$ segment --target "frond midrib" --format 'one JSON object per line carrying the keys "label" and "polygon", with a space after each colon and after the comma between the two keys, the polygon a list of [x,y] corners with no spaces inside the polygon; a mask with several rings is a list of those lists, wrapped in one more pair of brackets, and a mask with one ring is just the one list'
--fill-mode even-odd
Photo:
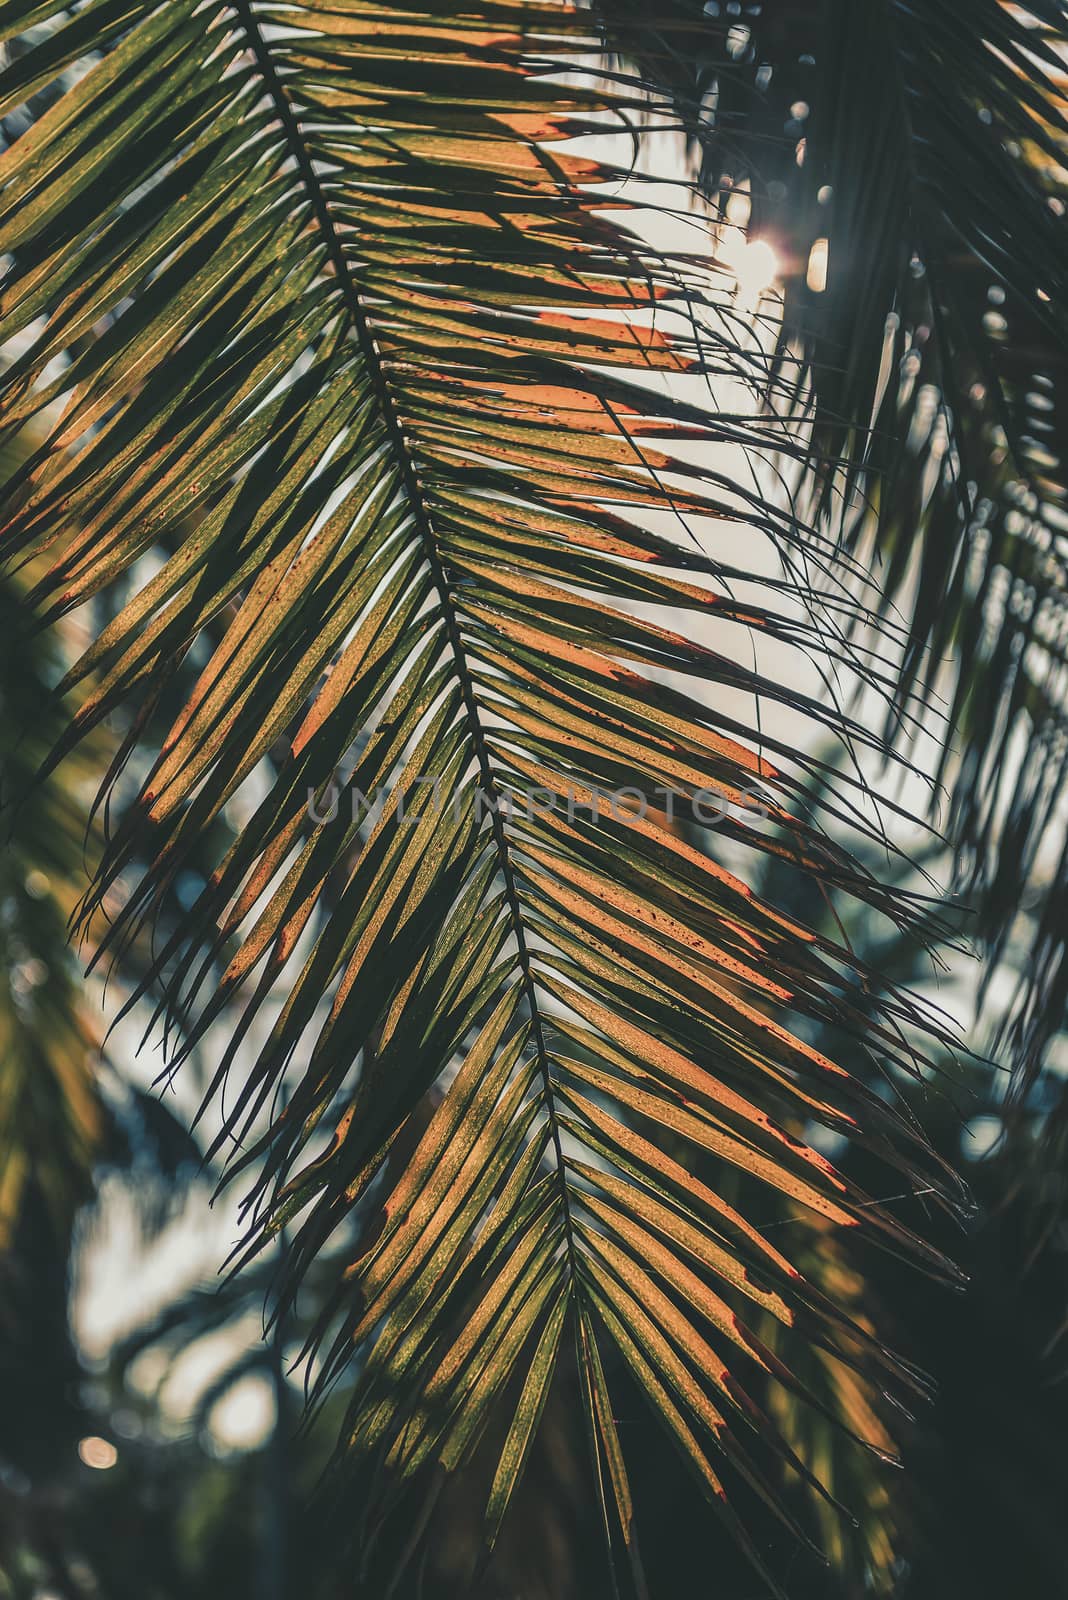
{"label": "frond midrib", "polygon": [[517,959],[542,1080],[548,1121],[558,1172],[563,1221],[569,1268],[574,1270],[576,1250],[562,1141],[540,1005],[510,849],[497,797],[499,790],[452,594],[413,461],[363,304],[296,116],[260,28],[250,0],[231,0],[232,7],[246,36],[266,90],[277,113],[313,212],[383,418],[404,491],[440,605],[478,770],[481,789],[488,803],[495,847],[517,950]]}

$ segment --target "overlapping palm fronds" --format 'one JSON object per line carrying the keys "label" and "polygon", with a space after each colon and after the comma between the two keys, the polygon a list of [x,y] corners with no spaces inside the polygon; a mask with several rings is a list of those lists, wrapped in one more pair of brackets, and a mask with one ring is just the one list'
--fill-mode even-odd
{"label": "overlapping palm fronds", "polygon": [[1062,795],[1068,742],[1066,667],[1068,560],[1068,429],[1065,422],[1068,103],[1065,98],[1068,15],[1061,0],[1020,7],[997,0],[872,0],[871,4],[776,1],[752,8],[678,0],[652,23],[626,0],[601,0],[611,37],[673,99],[701,156],[701,184],[723,206],[739,188],[749,195],[754,228],[773,241],[785,260],[784,359],[808,361],[818,515],[845,532],[866,563],[880,562],[883,592],[907,619],[909,636],[897,685],[900,705],[919,686],[930,732],[941,741],[962,885],[980,913],[975,926],[997,958],[1017,934],[1016,913],[1033,900],[1041,906],[1031,964],[1010,1009],[1013,1044],[1026,1074],[1034,1070],[1068,1000],[1063,900],[1068,877]]}
{"label": "overlapping palm fronds", "polygon": [[[1068,727],[1065,674],[1068,633],[1068,434],[1064,414],[1068,354],[1066,46],[1068,15],[1059,0],[1022,9],[988,0],[983,5],[886,6],[863,30],[855,8],[838,7],[828,32],[828,62],[815,94],[804,167],[812,212],[830,212],[827,292],[803,295],[799,316],[815,334],[815,357],[836,375],[821,382],[821,432],[833,447],[843,419],[862,430],[874,416],[874,434],[858,437],[854,459],[868,468],[877,542],[887,555],[886,588],[908,608],[912,637],[901,680],[902,693],[923,677],[948,708],[943,773],[951,786],[953,843],[961,850],[962,886],[978,889],[979,930],[995,953],[1003,953],[1025,899],[1042,899],[1033,961],[1018,998],[1014,1029],[1024,1068],[1035,1066],[1068,1001],[1068,972],[1061,907],[1068,869],[1062,807]],[[826,207],[814,198],[823,183],[833,190]],[[847,507],[862,538],[865,514]]]}
{"label": "overlapping palm fronds", "polygon": [[[663,1147],[710,1153],[838,1229],[858,1230],[943,1277],[953,1269],[792,1130],[822,1125],[858,1142],[901,1181],[957,1206],[960,1190],[908,1120],[806,1039],[807,1025],[833,1019],[877,1060],[917,1070],[899,1030],[917,1008],[894,990],[873,1021],[852,954],[764,900],[670,825],[715,790],[731,809],[722,829],[740,847],[793,860],[817,893],[849,893],[906,924],[910,908],[791,807],[812,764],[802,742],[768,727],[769,707],[871,749],[883,741],[798,688],[798,656],[838,661],[842,628],[812,620],[798,571],[834,563],[833,549],[752,483],[749,458],[802,450],[771,411],[709,403],[708,384],[761,395],[770,380],[759,352],[718,305],[718,273],[705,245],[668,257],[618,218],[645,224],[657,197],[622,191],[641,86],[603,72],[590,14],[537,0],[434,3],[94,0],[78,10],[2,0],[0,30],[30,39],[0,76],[3,113],[84,65],[0,161],[4,328],[25,342],[2,376],[5,428],[43,416],[48,438],[8,483],[3,538],[9,560],[50,554],[31,604],[49,622],[124,582],[122,602],[64,683],[85,689],[57,762],[119,705],[139,707],[123,754],[134,748],[187,656],[202,670],[109,844],[86,914],[152,849],[100,950],[106,957],[150,924],[226,807],[240,811],[235,836],[144,980],[165,982],[180,1062],[229,1005],[239,1017],[212,1086],[233,1171],[248,1175],[250,1253],[287,1228],[283,1311],[316,1253],[354,1216],[364,1239],[313,1339],[317,1392],[350,1360],[359,1371],[342,1450],[361,1488],[353,1510],[366,1566],[385,1510],[408,1494],[421,1505],[405,1555],[432,1532],[435,1494],[509,1407],[485,1513],[490,1550],[522,1472],[565,1340],[573,1341],[585,1398],[594,1479],[620,1584],[643,1588],[626,1458],[605,1373],[609,1353],[624,1361],[706,1494],[742,1543],[747,1496],[778,1506],[768,1461],[807,1470],[750,1392],[767,1378],[804,1397],[789,1351],[806,1342],[858,1363],[889,1390],[923,1388],[911,1368],[810,1284],[782,1251]],[[751,1330],[757,1314],[784,1327],[781,1356]],[[731,562],[703,552],[711,527],[730,532]],[[348,784],[334,820],[319,824],[339,773]],[[757,578],[769,542],[788,576]],[[217,987],[203,952],[234,952]],[[845,778],[826,802],[848,815],[854,794]],[[776,668],[746,665],[758,637]]]}

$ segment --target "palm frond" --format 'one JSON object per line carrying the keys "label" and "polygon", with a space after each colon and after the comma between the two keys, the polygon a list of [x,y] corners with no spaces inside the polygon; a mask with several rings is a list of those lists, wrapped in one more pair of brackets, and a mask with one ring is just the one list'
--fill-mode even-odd
{"label": "palm frond", "polygon": [[[951,784],[951,831],[960,855],[961,887],[978,890],[979,931],[996,954],[1003,954],[1019,908],[1037,894],[1047,907],[1015,1021],[1021,1058],[1034,1063],[1064,1011],[1068,973],[1056,906],[1064,893],[1063,825],[1057,810],[1066,747],[1064,519],[1068,490],[1062,396],[1068,363],[1065,200],[1068,121],[1063,53],[1068,15],[1058,2],[1020,10],[993,0],[981,5],[888,6],[870,27],[859,26],[856,8],[838,7],[806,137],[805,177],[811,214],[830,211],[828,286],[820,297],[802,290],[798,309],[823,368],[817,435],[829,428],[828,442],[873,416],[874,432],[858,453],[871,489],[850,511],[859,538],[870,519],[887,560],[886,589],[908,607],[911,635],[901,682],[902,696],[925,674],[927,691],[948,710],[942,772]],[[827,207],[815,195],[824,183],[833,191]]]}
{"label": "palm frond", "polygon": [[[742,1541],[746,1494],[778,1506],[767,1458],[807,1470],[745,1387],[751,1373],[799,1386],[750,1325],[770,1314],[799,1342],[855,1352],[886,1388],[914,1387],[913,1372],[829,1302],[759,1230],[666,1150],[706,1151],[839,1229],[859,1229],[942,1277],[953,1270],[792,1130],[819,1125],[844,1133],[952,1207],[961,1194],[909,1121],[804,1039],[804,1026],[833,1017],[885,1064],[920,1071],[897,1031],[916,1005],[896,992],[873,1023],[851,953],[768,903],[671,824],[715,788],[733,807],[723,835],[908,924],[912,910],[791,806],[810,763],[803,744],[764,726],[772,707],[871,749],[884,742],[797,687],[800,655],[837,662],[841,630],[805,613],[800,578],[759,578],[758,544],[799,569],[834,565],[829,546],[747,477],[749,459],[800,450],[773,413],[709,404],[708,385],[765,393],[768,364],[720,303],[715,263],[703,248],[670,256],[643,241],[658,199],[621,192],[642,87],[604,73],[590,14],[537,0],[472,0],[464,6],[95,0],[75,13],[3,0],[2,31],[41,30],[0,76],[0,111],[84,66],[0,161],[0,247],[8,253],[5,326],[26,341],[2,375],[5,428],[44,416],[49,437],[8,485],[4,540],[12,561],[47,549],[52,564],[30,599],[46,623],[123,583],[121,604],[62,686],[90,685],[52,759],[57,762],[120,704],[138,705],[128,749],[187,655],[202,667],[133,804],[117,822],[84,914],[135,876],[99,956],[116,955],[172,895],[186,863],[236,796],[256,798],[149,973],[183,1024],[172,1071],[231,1005],[238,1016],[211,1090],[232,1172],[247,1175],[250,1255],[287,1228],[282,1312],[323,1245],[355,1217],[364,1239],[315,1335],[317,1393],[354,1358],[359,1372],[342,1451],[362,1483],[361,1548],[370,1552],[382,1512],[409,1490],[430,1510],[441,1476],[463,1467],[505,1398],[513,1408],[486,1507],[488,1543],[508,1510],[565,1337],[575,1340],[609,1545],[641,1588],[624,1446],[613,1414],[606,1351],[625,1361],[706,1493]],[[717,525],[746,559],[718,560],[703,547]],[[216,986],[204,953],[234,952]],[[381,804],[370,820],[347,804],[354,791]],[[758,638],[776,668],[743,665]],[[831,803],[860,816],[847,779]]]}
{"label": "palm frond", "polygon": [[929,733],[941,741],[962,890],[975,900],[978,932],[998,962],[1005,955],[1021,905],[1041,901],[1033,960],[1008,1015],[1016,1054],[1026,1071],[1035,1068],[1068,1000],[1062,903],[1068,866],[1058,797],[1063,786],[1068,704],[1065,699],[1066,573],[1065,283],[1068,14],[1060,0],[1023,8],[997,0],[806,4],[775,0],[756,11],[678,0],[651,26],[627,0],[600,0],[610,37],[672,101],[700,155],[701,186],[724,212],[743,193],[754,232],[772,240],[783,261],[786,304],[781,353],[790,371],[803,356],[808,368],[815,515],[844,533],[864,565],[880,564],[882,590],[908,625],[896,695],[899,709],[919,692]]}

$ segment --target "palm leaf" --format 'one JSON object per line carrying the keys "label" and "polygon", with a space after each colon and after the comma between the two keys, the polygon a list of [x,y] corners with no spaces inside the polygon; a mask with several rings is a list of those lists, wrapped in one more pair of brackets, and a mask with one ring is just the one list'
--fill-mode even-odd
{"label": "palm leaf", "polygon": [[[1064,157],[1068,136],[1062,55],[1068,20],[1062,4],[1037,5],[1028,15],[993,0],[981,6],[892,6],[862,38],[843,7],[834,32],[842,50],[814,97],[807,185],[832,184],[830,251],[850,267],[831,273],[821,309],[810,294],[802,314],[817,331],[816,357],[830,362],[832,338],[850,352],[843,382],[822,395],[825,419],[877,414],[874,445],[866,445],[877,541],[887,556],[887,590],[905,597],[912,627],[901,690],[923,675],[948,708],[943,773],[952,781],[952,832],[959,849],[962,886],[978,890],[979,931],[999,956],[1025,897],[1044,901],[1031,975],[1018,996],[1016,1035],[1022,1061],[1033,1064],[1063,1013],[1068,975],[1056,908],[1064,890],[1063,828],[1056,808],[1064,771],[1064,512],[1068,494],[1062,411],[1068,340],[1066,321]],[[877,221],[854,152],[862,129],[884,159]],[[882,397],[870,387],[880,349],[892,376]],[[873,321],[892,307],[898,315],[888,331]],[[884,85],[876,114],[871,90]]]}
{"label": "palm leaf", "polygon": [[651,28],[627,0],[600,0],[612,39],[672,101],[700,155],[701,185],[726,214],[741,190],[755,231],[773,241],[786,263],[781,355],[788,368],[808,366],[814,512],[882,573],[882,588],[908,623],[896,694],[899,709],[919,690],[928,732],[943,745],[940,771],[950,790],[949,830],[959,854],[960,887],[976,904],[975,930],[998,961],[1006,956],[1021,906],[1040,900],[1032,963],[1007,1012],[1017,1059],[1027,1072],[1036,1066],[1068,1000],[1062,902],[1068,868],[1061,808],[1065,754],[1066,430],[1065,150],[1068,146],[1064,67],[1068,15],[1061,0],[1020,8],[994,0],[879,0],[872,5],[771,3],[739,20],[728,6],[677,0]]}
{"label": "palm leaf", "polygon": [[[789,1128],[833,1127],[954,1205],[960,1191],[898,1112],[806,1041],[807,1025],[835,1017],[884,1063],[917,1071],[896,1027],[916,1007],[897,993],[872,1023],[851,954],[766,902],[670,823],[713,786],[735,806],[724,832],[753,860],[768,853],[908,924],[911,909],[790,805],[810,764],[799,744],[721,708],[757,700],[873,748],[883,741],[797,689],[795,656],[841,654],[840,628],[798,611],[800,565],[833,566],[832,552],[732,464],[799,448],[773,415],[709,406],[702,379],[764,392],[767,364],[718,307],[715,264],[700,252],[666,257],[611,214],[657,204],[617,194],[626,173],[599,147],[644,103],[639,86],[603,75],[593,18],[567,6],[508,0],[398,10],[365,0],[273,5],[93,0],[76,14],[4,0],[2,31],[39,30],[0,77],[0,108],[16,107],[70,69],[75,84],[33,121],[0,163],[0,247],[9,254],[4,317],[26,344],[2,374],[6,429],[43,416],[49,438],[8,484],[5,542],[11,559],[50,552],[31,604],[47,623],[123,585],[117,606],[62,687],[92,684],[50,759],[58,761],[119,705],[138,705],[133,738],[188,656],[200,673],[111,840],[85,915],[151,850],[100,950],[113,955],[158,913],[223,810],[255,789],[244,820],[144,981],[165,984],[169,1013],[187,1023],[172,1069],[236,1006],[211,1096],[236,1067],[214,1149],[241,1146],[252,1254],[287,1227],[282,1313],[325,1242],[355,1218],[364,1240],[315,1336],[317,1392],[355,1357],[359,1371],[342,1452],[364,1486],[362,1548],[370,1560],[381,1515],[410,1489],[430,1513],[442,1475],[461,1469],[503,1404],[512,1415],[488,1499],[489,1538],[507,1513],[566,1328],[575,1337],[609,1542],[640,1567],[604,1352],[624,1359],[713,1504],[742,1539],[746,1495],[777,1506],[766,1457],[806,1470],[745,1386],[772,1358],[748,1326],[746,1306],[770,1313],[799,1341],[855,1349],[885,1387],[909,1387],[912,1372],[826,1300],[756,1228],[666,1151],[707,1151],[837,1228],[858,1229],[943,1277],[953,1270]],[[316,826],[337,776],[381,807]],[[719,524],[744,560],[714,559],[694,532]],[[780,553],[792,576],[757,581],[757,541]],[[776,673],[742,664],[759,636],[775,645]],[[594,156],[567,147],[587,132],[601,135]],[[542,803],[508,807],[507,795],[533,787]],[[229,960],[217,986],[203,952]],[[626,786],[626,805],[593,803]]]}

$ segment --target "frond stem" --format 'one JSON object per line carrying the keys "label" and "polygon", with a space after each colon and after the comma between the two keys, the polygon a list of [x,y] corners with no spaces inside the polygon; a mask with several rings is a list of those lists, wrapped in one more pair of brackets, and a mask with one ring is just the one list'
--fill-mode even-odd
{"label": "frond stem", "polygon": [[573,1269],[577,1249],[572,1228],[564,1158],[536,984],[507,837],[497,797],[500,791],[488,746],[448,578],[440,556],[403,427],[390,390],[368,318],[296,116],[253,11],[251,0],[230,0],[282,126],[316,220],[390,437],[403,485],[439,601],[478,766],[481,786],[488,800],[495,843],[517,949],[517,956],[543,1082],[550,1130],[558,1170],[569,1266]]}

